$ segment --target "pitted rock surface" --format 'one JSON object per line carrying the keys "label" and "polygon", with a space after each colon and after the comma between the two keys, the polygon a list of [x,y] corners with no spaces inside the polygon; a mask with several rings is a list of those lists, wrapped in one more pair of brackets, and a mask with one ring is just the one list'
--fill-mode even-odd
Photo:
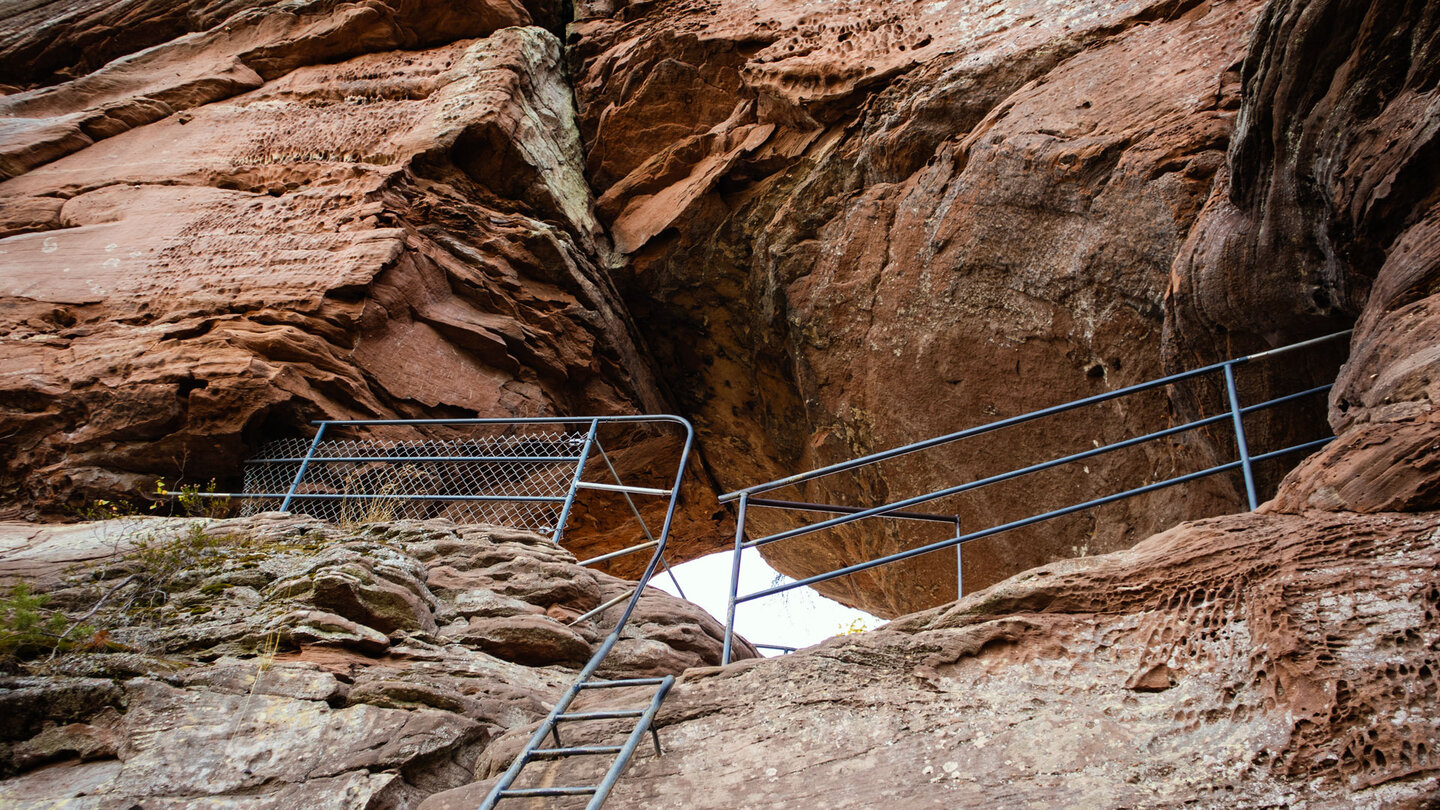
{"label": "pitted rock surface", "polygon": [[[1300,515],[1245,515],[1185,524],[1122,552],[1038,568],[948,606],[902,618],[877,631],[841,636],[789,656],[689,671],[677,684],[658,715],[665,755],[637,757],[606,805],[626,808],[975,807],[1419,808],[1440,797],[1440,656],[1440,513],[1357,516],[1312,512]],[[539,766],[524,785],[591,783],[594,767],[572,760]],[[422,810],[456,810],[475,806],[492,782],[488,780],[429,798]],[[491,775],[503,769],[527,732],[516,728],[487,749],[480,762]],[[602,737],[580,729],[567,744],[592,744]]]}

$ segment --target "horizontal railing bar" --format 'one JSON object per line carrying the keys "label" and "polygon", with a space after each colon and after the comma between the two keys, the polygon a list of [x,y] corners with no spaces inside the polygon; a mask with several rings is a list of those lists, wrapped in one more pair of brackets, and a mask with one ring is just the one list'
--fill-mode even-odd
{"label": "horizontal railing bar", "polygon": [[1242,407],[1240,412],[1246,415],[1319,393],[1330,390],[1334,384],[1329,383],[1272,399],[1258,404]]}
{"label": "horizontal railing bar", "polygon": [[1161,387],[1221,370],[1227,366],[1239,365],[1328,341],[1350,334],[1351,329],[1286,346],[1232,359],[1083,398],[903,446],[838,463],[724,494],[719,497],[720,502],[734,501],[742,494],[756,494],[867,465],[910,453],[1086,406]]}
{"label": "horizontal railing bar", "polygon": [[656,546],[659,542],[656,540],[652,540],[643,543],[578,562],[577,564],[581,566],[586,566]]}
{"label": "horizontal railing bar", "polygon": [[900,501],[859,511],[848,516],[835,518],[752,540],[743,544],[743,548],[751,548],[879,515],[887,515],[891,509],[912,506],[969,491],[1117,450],[1212,424],[1230,420],[1232,416],[1228,412],[1100,447],[1024,467]]}
{"label": "horizontal railing bar", "polygon": [[[1242,466],[1242,461],[1234,461],[1195,472],[1048,512],[897,553],[880,559],[857,564],[735,598],[737,604],[848,575],[895,562],[952,547],[957,545],[1088,509],[1223,472],[1238,469]],[[1251,457],[1252,463],[1320,446],[1332,441],[1331,437]]]}
{"label": "horizontal railing bar", "polygon": [[800,648],[794,646],[753,643],[750,644],[757,649],[768,649],[779,650],[787,652],[794,652]]}
{"label": "horizontal railing bar", "polygon": [[1325,445],[1333,441],[1336,437],[1332,436],[1269,452],[1258,455],[1251,455],[1251,463],[1269,460],[1293,453],[1317,448]]}
{"label": "horizontal railing bar", "polygon": [[576,488],[583,489],[631,494],[651,495],[669,497],[672,490],[622,485],[615,485],[583,481],[576,484]]}
{"label": "horizontal railing bar", "polygon": [[620,719],[639,717],[644,714],[644,710],[603,710],[599,711],[567,713],[557,715],[554,720],[561,721],[586,721]]}
{"label": "horizontal railing bar", "polygon": [[685,418],[672,414],[653,414],[649,415],[627,415],[559,417],[423,419],[334,420],[312,420],[311,424],[362,426],[366,425],[387,426],[424,424],[429,425],[440,425],[447,424],[466,425],[485,424],[489,425],[512,424],[518,425],[539,424],[574,424],[589,423],[598,419],[601,423],[672,422],[686,424]]}
{"label": "horizontal railing bar", "polygon": [[567,626],[573,626],[585,620],[601,613],[610,608],[618,605],[635,594],[635,589],[621,594],[584,613],[567,623]]}
{"label": "horizontal railing bar", "polygon": [[[475,495],[448,495],[426,494],[418,495],[396,494],[294,493],[288,497],[304,499],[381,500],[485,501],[490,502],[563,502],[565,497],[537,496]],[[286,497],[286,493],[215,493],[201,492],[195,494],[201,497],[269,499],[281,499]]]}
{"label": "horizontal railing bar", "polygon": [[1354,329],[1348,329],[1302,341],[1284,346],[1253,353],[1241,359],[1246,362],[1263,359],[1321,344],[1352,333]]}
{"label": "horizontal railing bar", "polygon": [[[516,456],[360,456],[330,457],[317,455],[310,457],[310,462],[383,462],[406,461],[436,462],[531,463],[577,463],[580,459],[576,456],[536,456],[532,457]],[[305,461],[305,457],[287,457],[283,458],[261,458],[245,460],[244,464],[281,463],[297,463]]]}
{"label": "horizontal railing bar", "polygon": [[646,685],[658,685],[664,681],[664,677],[648,677],[646,678],[638,678],[611,680],[587,681],[581,684],[581,688],[622,688]]}
{"label": "horizontal railing bar", "polygon": [[[846,517],[838,517],[745,542],[743,548],[751,548],[874,516],[889,516],[893,513],[888,507],[907,507],[951,496],[1020,477],[1180,433],[1231,420],[1232,414],[1223,413],[1043,462],[901,501],[894,504],[855,510]],[[1331,386],[1322,386],[1296,394],[1287,395],[1251,406],[1254,411],[1269,408],[1297,397],[1315,393]],[[749,503],[757,502],[752,498]]]}
{"label": "horizontal railing bar", "polygon": [[619,753],[623,747],[619,745],[608,745],[604,746],[579,746],[545,749],[534,749],[528,754],[531,758],[539,760],[588,755],[611,754]]}
{"label": "horizontal railing bar", "polygon": [[[750,498],[748,502],[750,506],[756,506],[781,509],[843,514],[855,514],[867,508],[770,499]],[[958,516],[896,511],[888,512],[883,516],[891,518],[954,524]]]}

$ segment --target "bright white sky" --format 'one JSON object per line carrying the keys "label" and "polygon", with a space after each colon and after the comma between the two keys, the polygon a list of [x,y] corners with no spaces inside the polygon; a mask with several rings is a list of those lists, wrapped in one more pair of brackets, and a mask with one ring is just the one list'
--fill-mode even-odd
{"label": "bright white sky", "polygon": [[[816,593],[811,588],[799,588],[737,606],[737,633],[752,642],[800,647],[809,646],[839,633],[857,619],[862,620],[866,629],[873,629],[882,624],[881,620],[869,614],[843,606]],[[688,600],[704,608],[724,624],[732,566],[733,552],[722,552],[673,566],[673,571]],[[755,549],[747,549],[743,554],[739,591],[743,595],[791,581],[770,568]],[[651,584],[675,595],[679,595],[672,580],[662,569],[651,579]],[[781,654],[773,650],[761,650],[766,655]]]}

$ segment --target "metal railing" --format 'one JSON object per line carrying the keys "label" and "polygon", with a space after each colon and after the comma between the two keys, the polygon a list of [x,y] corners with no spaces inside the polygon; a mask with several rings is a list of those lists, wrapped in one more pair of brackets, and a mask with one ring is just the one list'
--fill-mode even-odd
{"label": "metal railing", "polygon": [[[270,446],[271,454],[248,463],[246,492],[212,494],[248,500],[251,511],[276,507],[331,519],[390,520],[400,518],[444,517],[540,531],[559,543],[580,490],[622,494],[646,541],[580,562],[587,566],[648,549],[653,552],[635,587],[570,621],[572,626],[625,603],[614,626],[481,805],[488,809],[507,798],[589,796],[588,810],[599,809],[648,731],[659,752],[659,738],[652,721],[675,677],[604,680],[593,676],[619,640],[649,581],[665,563],[665,554],[695,433],[688,419],[670,415],[513,419],[319,420],[314,438]],[[600,429],[607,424],[672,423],[685,432],[669,487],[627,486],[601,443]],[[562,787],[512,788],[513,783],[528,762],[574,756],[614,755],[614,759],[598,784]],[[610,712],[568,713],[568,708],[583,689],[655,685],[646,709]],[[559,723],[630,718],[635,723],[622,745],[560,747]],[[482,427],[498,430],[498,435],[394,440],[326,439],[340,428],[464,429]],[[658,532],[652,532],[632,496],[666,498],[664,517]],[[615,484],[584,480],[587,462],[602,461]],[[497,505],[522,505],[521,511],[497,512]],[[542,748],[548,735],[556,739],[557,748]],[[356,503],[366,508],[345,511]]]}
{"label": "metal railing", "polygon": [[[738,490],[720,496],[720,502],[737,502],[737,524],[727,611],[723,663],[730,663],[736,608],[740,604],[954,547],[957,555],[957,596],[963,596],[963,562],[959,551],[965,543],[1229,471],[1240,470],[1249,509],[1259,507],[1253,467],[1259,462],[1317,448],[1334,439],[1328,437],[1257,455],[1250,454],[1242,417],[1330,390],[1333,382],[1242,407],[1235,380],[1236,367],[1349,336],[1349,330],[1217,363],[997,421]],[[1223,374],[1228,408],[1226,412],[949,487],[873,507],[860,507],[756,497],[780,488],[799,484],[1039,419],[1215,373]],[[959,516],[909,511],[929,502],[1179,434],[1228,423],[1233,431],[1239,459],[968,533],[961,531]],[[746,550],[875,517],[954,524],[954,537],[745,594],[738,593],[742,553]],[[835,517],[746,540],[748,510],[755,508],[831,514]]]}
{"label": "metal railing", "polygon": [[[273,510],[290,511],[340,523],[365,523],[403,519],[446,518],[460,524],[484,524],[531,530],[561,543],[578,494],[583,490],[621,494],[644,535],[644,542],[580,562],[587,567],[659,545],[634,500],[634,496],[671,496],[673,490],[625,484],[601,441],[600,428],[611,425],[642,425],[684,419],[672,416],[632,416],[383,420],[317,420],[315,437],[279,439],[263,445],[260,456],[246,461],[243,493],[214,493],[215,497],[240,498],[244,515]],[[335,434],[395,427],[407,433],[402,439]],[[583,480],[588,465],[600,460],[614,483]],[[415,438],[409,434],[419,430],[448,431],[450,436]]]}
{"label": "metal railing", "polygon": [[[673,521],[686,465],[693,446],[694,432],[690,423],[679,416],[656,417],[612,417],[611,420],[627,421],[654,420],[675,422],[684,428],[685,436],[673,482],[668,490],[649,488],[626,488],[618,483],[618,475],[602,449],[601,456],[617,480],[617,485],[602,487],[610,491],[623,491],[628,502],[631,494],[669,496],[665,516],[658,535],[652,535],[636,509],[635,515],[640,522],[648,542],[624,551],[628,553],[647,547],[654,547],[650,561],[612,630],[491,790],[481,807],[487,810],[507,798],[575,796],[590,795],[586,810],[599,810],[648,730],[659,754],[660,742],[653,725],[657,709],[674,681],[673,676],[612,681],[594,679],[595,672],[619,640],[623,629],[636,608],[645,587],[661,563]],[[516,788],[511,787],[526,765],[533,761],[572,756],[595,756],[613,754],[616,758],[599,783],[593,785]],[[581,690],[653,684],[658,688],[645,709],[621,712],[568,713],[568,709]],[[634,725],[621,746],[588,746],[565,748],[561,742],[558,730],[559,723],[612,719],[612,715],[636,720]],[[542,748],[548,736],[554,736],[556,748]],[[609,605],[602,605],[576,622],[606,609]],[[609,558],[614,554],[602,556],[588,562]],[[575,481],[579,483],[581,470],[577,470]],[[593,441],[595,426],[592,422],[591,437]]]}

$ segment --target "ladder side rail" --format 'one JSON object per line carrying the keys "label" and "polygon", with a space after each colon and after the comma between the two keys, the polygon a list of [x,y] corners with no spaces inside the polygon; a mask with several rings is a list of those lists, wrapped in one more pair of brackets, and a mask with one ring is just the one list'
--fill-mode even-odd
{"label": "ladder side rail", "polygon": [[694,430],[689,421],[677,416],[664,415],[649,417],[618,417],[612,421],[669,421],[681,425],[685,431],[685,438],[675,476],[664,521],[657,539],[658,544],[615,626],[561,697],[509,767],[501,776],[481,805],[482,810],[493,808],[518,777],[535,749],[542,747],[546,737],[552,733],[559,715],[563,714],[618,641],[625,626],[642,596],[645,586],[653,576],[664,550],[674,519],[684,475],[694,443]]}

